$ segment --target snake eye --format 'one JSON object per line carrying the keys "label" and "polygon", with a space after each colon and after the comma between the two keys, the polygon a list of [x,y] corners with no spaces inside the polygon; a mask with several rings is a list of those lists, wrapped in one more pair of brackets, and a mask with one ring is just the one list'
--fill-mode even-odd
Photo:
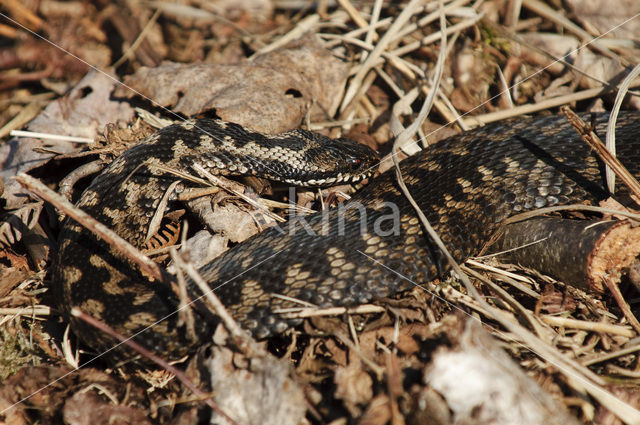
{"label": "snake eye", "polygon": [[351,164],[352,169],[356,169],[359,168],[362,162],[362,160],[358,158],[351,158],[350,162]]}

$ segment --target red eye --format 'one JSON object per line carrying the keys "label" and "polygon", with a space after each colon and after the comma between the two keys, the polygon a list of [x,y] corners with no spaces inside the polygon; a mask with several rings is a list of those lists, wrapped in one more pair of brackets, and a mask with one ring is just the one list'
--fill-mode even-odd
{"label": "red eye", "polygon": [[360,166],[361,162],[362,162],[361,159],[357,158],[353,158],[352,157],[351,162],[352,167],[356,168],[356,167]]}

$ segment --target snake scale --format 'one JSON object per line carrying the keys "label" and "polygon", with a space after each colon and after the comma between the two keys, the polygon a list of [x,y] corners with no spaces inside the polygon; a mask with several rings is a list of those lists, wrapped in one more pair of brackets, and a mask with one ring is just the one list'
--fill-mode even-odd
{"label": "snake scale", "polygon": [[[347,306],[374,301],[440,276],[449,269],[446,260],[426,235],[408,202],[399,190],[392,170],[375,178],[345,205],[261,233],[236,246],[199,270],[238,322],[257,337],[264,338],[299,323],[300,319],[286,319],[276,311],[300,306],[299,301],[319,306]],[[594,203],[609,196],[603,182],[603,166],[562,116],[550,116],[495,123],[445,140],[400,163],[407,186],[453,256],[460,261],[477,253],[503,220],[514,214],[547,206],[575,203]],[[235,124],[206,119],[168,126],[128,150],[108,166],[83,193],[77,205],[135,245],[141,246],[160,199],[169,194],[171,199],[189,184],[157,165],[192,171],[193,163],[198,163],[214,174],[231,175],[253,174],[293,184],[321,185],[355,181],[367,177],[377,158],[372,150],[345,140],[333,140],[300,129],[271,137],[253,133]],[[54,279],[61,309],[68,313],[74,305],[129,336],[151,325],[134,339],[160,354],[173,358],[190,351],[211,331],[203,320],[196,338],[188,336],[175,313],[179,300],[169,284],[152,282],[98,238],[68,218],[62,225]],[[627,112],[619,115],[616,133],[618,156],[634,175],[640,175],[640,112]],[[97,350],[110,348],[114,341],[71,317],[72,328],[87,344]],[[584,115],[585,122],[593,121],[597,134],[604,135],[606,115]],[[625,190],[621,188],[617,199],[629,203]]]}

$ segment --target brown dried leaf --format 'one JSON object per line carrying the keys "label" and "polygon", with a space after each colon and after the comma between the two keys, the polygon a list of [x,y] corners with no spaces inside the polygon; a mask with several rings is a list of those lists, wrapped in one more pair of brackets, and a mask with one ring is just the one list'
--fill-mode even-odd
{"label": "brown dried leaf", "polygon": [[481,105],[484,105],[489,97],[489,90],[493,77],[492,64],[488,59],[486,54],[477,50],[468,42],[455,56],[453,63],[453,76],[455,80],[456,87],[451,94],[451,101],[456,108],[464,112],[475,111],[480,107],[482,110],[486,109]]}
{"label": "brown dried leaf", "polygon": [[592,78],[577,73],[578,82],[580,86],[586,88],[601,87],[600,81],[612,81],[625,69],[619,61],[593,52],[587,49],[578,49],[580,42],[577,38],[571,36],[545,33],[527,33],[520,36],[527,43],[550,54],[546,55],[522,45],[520,58],[531,64],[541,67],[553,74],[557,75],[565,71],[566,67],[560,62],[556,62],[555,58],[562,58]]}
{"label": "brown dried leaf", "polygon": [[335,397],[343,400],[347,408],[353,416],[360,416],[362,412],[359,405],[364,405],[372,399],[373,395],[373,381],[370,375],[366,371],[362,369],[362,363],[357,359],[353,359],[347,367],[338,367],[335,372],[334,381],[337,387],[335,393]]}
{"label": "brown dried leaf", "polygon": [[[112,92],[116,82],[107,76],[96,71],[92,71],[87,74],[70,93],[48,105],[28,126],[27,130],[62,135],[79,136],[93,138],[107,124],[121,121],[128,122],[133,118],[133,109],[126,103],[111,99]],[[45,147],[62,153],[77,150],[77,144],[64,141],[43,141],[39,139],[25,138],[14,138],[0,147],[0,178],[5,182],[5,192],[2,197],[7,201],[6,209],[19,208],[25,202],[24,191],[20,185],[11,178],[21,172],[27,172],[43,164],[53,157],[53,154],[33,151],[37,148]]]}
{"label": "brown dried leaf", "polygon": [[[561,58],[568,54],[565,60],[573,63],[576,59],[576,50],[580,44],[577,38],[567,35],[563,35],[552,33],[547,33],[534,32],[519,34],[519,37],[527,43],[518,50],[520,58],[524,61],[538,67],[542,67],[553,75],[557,75],[565,71],[565,65],[556,61],[550,57]],[[549,56],[529,47],[526,44],[537,47],[551,56]]]}
{"label": "brown dried leaf", "polygon": [[375,397],[368,406],[367,410],[363,415],[358,422],[358,425],[382,425],[387,424],[391,417],[390,401],[387,395],[381,394]]}
{"label": "brown dried leaf", "polygon": [[12,290],[33,273],[29,268],[27,260],[24,257],[15,255],[5,250],[6,251],[0,251],[0,260],[9,262],[12,265],[8,267],[0,266],[0,298],[7,296]]}
{"label": "brown dried leaf", "polygon": [[[128,85],[163,106],[170,107],[175,111],[191,116],[214,110],[218,116],[262,132],[275,134],[299,126],[309,109],[313,118],[326,119],[327,114],[331,116],[335,111],[347,75],[346,64],[331,55],[315,38],[309,37],[290,44],[282,48],[237,64],[195,64],[189,65],[165,63],[155,68],[141,68],[134,74],[125,79]],[[119,88],[116,93],[123,96],[133,96],[132,92]]]}
{"label": "brown dried leaf", "polygon": [[581,22],[586,29],[594,28],[602,34],[607,32],[617,38],[626,38],[632,40],[637,40],[640,29],[640,23],[637,19],[633,19],[620,27],[621,23],[631,18],[640,13],[640,3],[636,0],[616,0],[614,8],[609,0],[566,0],[566,4],[577,20]]}
{"label": "brown dried leaf", "polygon": [[37,223],[43,206],[43,202],[35,202],[26,205],[5,215],[2,222],[0,222],[0,247],[4,245],[6,247],[10,246],[21,240],[26,231],[33,228]]}
{"label": "brown dried leaf", "polygon": [[73,425],[118,425],[137,424],[144,425],[153,423],[147,417],[145,410],[119,405],[115,405],[98,396],[95,392],[97,388],[90,391],[79,391],[66,401],[63,411],[63,417],[66,424]]}
{"label": "brown dried leaf", "polygon": [[[306,411],[306,405],[303,391],[290,376],[290,368],[288,364],[271,356],[237,360],[238,354],[234,354],[231,350],[221,347],[213,347],[211,355],[207,361],[211,376],[211,385],[214,390],[214,399],[225,412],[238,423],[252,423],[286,425],[297,425],[302,421]],[[211,423],[228,424],[226,419],[214,414]],[[248,369],[241,368],[240,363],[249,365]]]}
{"label": "brown dried leaf", "polygon": [[552,283],[545,286],[545,287],[540,297],[536,303],[535,310],[535,314],[539,315],[543,313],[555,315],[561,314],[572,313],[577,309],[577,302],[569,293],[558,291]]}

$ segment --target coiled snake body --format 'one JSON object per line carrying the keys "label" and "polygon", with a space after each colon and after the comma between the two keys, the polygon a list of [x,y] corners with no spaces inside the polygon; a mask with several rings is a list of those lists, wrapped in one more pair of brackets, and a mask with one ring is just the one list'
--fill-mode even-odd
{"label": "coiled snake body", "polygon": [[[234,247],[199,271],[239,322],[259,338],[282,331],[297,321],[284,318],[274,310],[300,306],[294,299],[320,306],[347,305],[370,302],[435,278],[448,269],[445,259],[425,235],[409,203],[398,189],[393,172],[387,172],[372,181],[346,205],[305,218],[305,222],[269,229]],[[563,117],[555,116],[504,122],[480,128],[446,140],[402,162],[401,167],[408,188],[454,257],[460,261],[477,252],[504,219],[516,213],[547,206],[575,203],[593,203],[608,196],[603,181],[603,166]],[[190,170],[195,161],[218,174],[259,174],[269,178],[297,184],[310,180],[311,185],[362,179],[376,158],[368,149],[343,140],[333,141],[301,130],[268,137],[248,132],[237,125],[207,119],[166,127],[123,154],[101,173],[83,194],[78,205],[136,245],[141,245],[159,202],[169,189],[177,193],[182,187],[179,178],[155,166],[160,165]],[[135,339],[157,352],[173,358],[191,350],[195,342],[188,339],[174,314],[179,300],[167,284],[152,283],[104,243],[70,219],[64,222],[54,279],[63,311],[76,306],[129,336],[167,316]],[[634,175],[640,175],[640,112],[621,113],[616,132],[618,156]],[[72,322],[75,332],[96,349],[110,348],[114,342],[81,322]],[[607,116],[594,117],[598,134],[603,134]],[[628,200],[622,190],[621,201]]]}

